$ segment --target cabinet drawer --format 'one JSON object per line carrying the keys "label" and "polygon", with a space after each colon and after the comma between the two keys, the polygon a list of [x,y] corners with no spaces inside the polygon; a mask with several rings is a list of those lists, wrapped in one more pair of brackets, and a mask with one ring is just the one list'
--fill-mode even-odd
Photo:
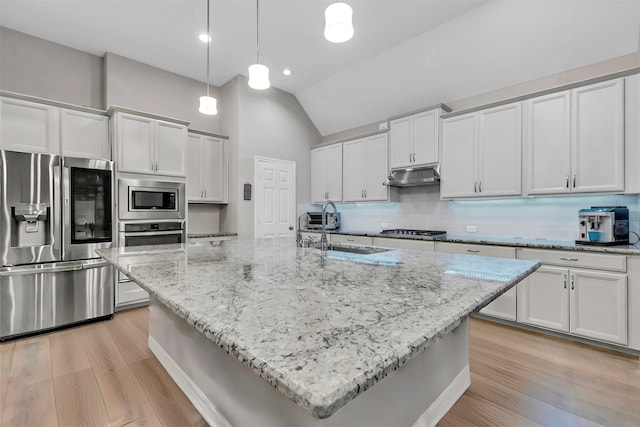
{"label": "cabinet drawer", "polygon": [[518,249],[518,259],[540,260],[542,264],[547,264],[570,267],[581,268],[588,268],[624,272],[628,271],[626,264],[627,258],[623,255],[607,255],[573,251],[560,251],[550,250],[528,249]]}
{"label": "cabinet drawer", "polygon": [[515,248],[498,246],[471,244],[465,244],[446,242],[436,242],[435,250],[438,252],[465,254],[507,258],[515,258],[516,256]]}
{"label": "cabinet drawer", "polygon": [[373,245],[373,238],[366,236],[359,236],[336,234],[331,234],[331,242],[334,243],[363,244],[361,245]]}
{"label": "cabinet drawer", "polygon": [[434,242],[430,241],[403,239],[373,237],[373,245],[377,246],[393,248],[415,249],[422,250],[433,252],[434,250]]}
{"label": "cabinet drawer", "polygon": [[145,290],[138,286],[135,282],[131,281],[117,283],[116,302],[116,306],[136,302],[143,302],[149,300],[149,294]]}

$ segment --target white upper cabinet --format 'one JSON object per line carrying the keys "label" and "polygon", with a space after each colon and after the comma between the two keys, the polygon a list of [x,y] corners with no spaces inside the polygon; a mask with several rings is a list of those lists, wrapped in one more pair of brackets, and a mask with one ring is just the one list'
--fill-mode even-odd
{"label": "white upper cabinet", "polygon": [[625,77],[625,193],[637,194],[640,193],[640,170],[637,159],[640,159],[640,74]]}
{"label": "white upper cabinet", "polygon": [[439,161],[439,120],[442,109],[438,108],[390,121],[389,160],[391,169],[403,167],[417,166],[436,163]]}
{"label": "white upper cabinet", "polygon": [[572,191],[595,192],[620,191],[624,190],[624,79],[617,79],[572,90],[572,103],[574,110],[572,117],[573,132],[572,137]]}
{"label": "white upper cabinet", "polygon": [[82,158],[111,160],[111,149],[109,139],[109,121],[108,116],[74,110],[64,109],[60,109],[60,116],[61,146],[62,155]]}
{"label": "white upper cabinet", "polygon": [[189,202],[202,203],[227,203],[228,199],[228,141],[224,139],[201,134],[189,133],[187,147],[187,196]]}
{"label": "white upper cabinet", "polygon": [[115,116],[117,165],[119,171],[124,172],[165,175],[170,176],[185,176],[185,148],[187,137],[187,130],[185,125],[150,118],[127,113],[117,112]]}
{"label": "white upper cabinet", "polygon": [[522,144],[521,103],[514,103],[445,119],[442,124],[442,171],[441,192],[442,198],[460,198],[513,196],[522,195],[521,174],[521,148]]}
{"label": "white upper cabinet", "polygon": [[546,194],[624,191],[624,79],[617,79],[531,99],[525,102],[525,156],[527,189],[528,194]]}
{"label": "white upper cabinet", "polygon": [[311,150],[312,188],[312,203],[323,203],[327,200],[338,201],[342,201],[342,190],[343,182],[342,175],[343,171],[342,144],[340,143]]}
{"label": "white upper cabinet", "polygon": [[2,97],[0,101],[0,148],[15,151],[37,153],[60,154],[59,121],[59,108],[53,106],[10,98]]}
{"label": "white upper cabinet", "polygon": [[187,129],[184,125],[157,120],[155,123],[155,140],[156,144],[155,149],[155,173],[161,175],[185,176],[185,148],[187,133]]}
{"label": "white upper cabinet", "polygon": [[377,201],[389,201],[389,192],[388,187],[383,185],[388,173],[388,137],[385,133],[343,143],[343,198],[344,202]]}

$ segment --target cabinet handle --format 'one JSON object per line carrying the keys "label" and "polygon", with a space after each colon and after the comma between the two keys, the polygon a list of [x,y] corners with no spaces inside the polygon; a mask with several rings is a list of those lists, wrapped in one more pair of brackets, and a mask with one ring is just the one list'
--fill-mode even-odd
{"label": "cabinet handle", "polygon": [[409,162],[413,161],[412,160],[412,153],[409,153]]}
{"label": "cabinet handle", "polygon": [[574,290],[574,285],[575,277],[573,274],[571,277],[571,290]]}
{"label": "cabinet handle", "polygon": [[152,159],[150,162],[150,167],[151,171],[154,171],[154,162]]}
{"label": "cabinet handle", "polygon": [[366,200],[367,196],[367,191],[365,188],[364,193],[364,197]]}
{"label": "cabinet handle", "polygon": [[566,187],[568,190],[569,186],[569,175],[566,175]]}
{"label": "cabinet handle", "polygon": [[477,193],[477,182],[474,182],[474,193]]}
{"label": "cabinet handle", "polygon": [[563,275],[563,284],[564,284],[563,288],[566,289],[567,289],[567,275],[565,275],[567,274]]}
{"label": "cabinet handle", "polygon": [[478,184],[478,192],[480,193],[482,191],[481,188],[481,181],[479,181]]}
{"label": "cabinet handle", "polygon": [[570,261],[575,262],[579,261],[579,258],[574,258],[560,257],[560,260],[566,261]]}
{"label": "cabinet handle", "polygon": [[477,250],[467,249],[467,252],[474,253],[480,253],[480,250]]}
{"label": "cabinet handle", "polygon": [[573,188],[576,188],[576,175],[573,175],[573,179],[572,177],[573,183]]}
{"label": "cabinet handle", "polygon": [[157,173],[158,169],[158,162],[156,159],[155,164],[155,170]]}
{"label": "cabinet handle", "polygon": [[207,192],[205,188],[204,193],[204,198],[206,198]]}
{"label": "cabinet handle", "polygon": [[415,153],[412,153],[412,162],[415,162]]}

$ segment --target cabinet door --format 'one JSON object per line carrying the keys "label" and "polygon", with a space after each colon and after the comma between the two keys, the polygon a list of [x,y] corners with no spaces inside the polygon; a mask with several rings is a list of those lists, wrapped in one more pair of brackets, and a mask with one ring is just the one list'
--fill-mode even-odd
{"label": "cabinet door", "polygon": [[343,143],[343,201],[364,201],[364,196],[365,183],[366,145],[365,140],[361,139]]}
{"label": "cabinet door", "polygon": [[571,174],[571,129],[570,106],[570,91],[565,91],[527,100],[525,104],[525,159],[527,194],[553,194],[570,192]]}
{"label": "cabinet door", "polygon": [[59,134],[59,108],[41,104],[9,98],[0,98],[0,148],[8,150],[33,153],[60,154]]}
{"label": "cabinet door", "polygon": [[323,203],[327,198],[328,184],[327,186],[328,172],[328,148],[326,147],[311,150],[312,188],[312,202],[317,203]]}
{"label": "cabinet door", "polygon": [[82,158],[111,160],[111,151],[109,142],[108,125],[108,117],[106,116],[73,110],[61,109],[60,114],[61,146],[62,155]]}
{"label": "cabinet door", "polygon": [[444,120],[442,124],[442,169],[441,194],[442,198],[471,197],[476,196],[477,187],[476,176],[476,157],[475,153],[476,145],[476,115],[472,113],[466,115],[458,116]]}
{"label": "cabinet door", "polygon": [[117,113],[117,166],[119,171],[126,172],[154,174],[154,119],[121,113]]}
{"label": "cabinet door", "polygon": [[570,325],[570,333],[609,342],[626,345],[628,341],[627,332],[627,276],[622,274],[599,272],[588,270],[577,270],[571,270]]}
{"label": "cabinet door", "polygon": [[413,164],[413,156],[414,154],[412,142],[413,138],[412,134],[413,120],[412,116],[409,116],[390,121],[389,159],[391,168],[405,167]]}
{"label": "cabinet door", "polygon": [[521,103],[514,103],[478,112],[479,127],[478,146],[478,196],[505,196],[522,194],[521,177],[521,149],[522,141],[521,118]]}
{"label": "cabinet door", "polygon": [[343,171],[342,162],[343,161],[342,144],[336,144],[331,146],[327,147],[327,166],[326,170],[327,178],[326,180],[327,184],[327,198],[333,201],[342,201],[342,175]]}
{"label": "cabinet door", "polygon": [[194,201],[198,202],[203,200],[204,194],[204,187],[202,182],[203,152],[203,136],[196,134],[189,134],[186,149],[187,174],[186,179],[186,189],[188,201]]}
{"label": "cabinet door", "polygon": [[537,270],[517,285],[517,318],[518,322],[529,324],[541,327],[565,332],[569,332],[569,290],[568,286],[569,272],[566,268],[543,266]]}
{"label": "cabinet door", "polygon": [[573,117],[572,152],[572,191],[585,192],[596,192],[619,191],[624,190],[624,79],[617,79],[572,90],[572,99],[574,108]]}
{"label": "cabinet door", "polygon": [[185,147],[187,131],[184,125],[161,121],[157,121],[155,134],[156,146],[155,156],[156,166],[156,174],[162,175],[181,176],[185,176]]}
{"label": "cabinet door", "polygon": [[205,136],[203,139],[203,150],[202,152],[203,166],[202,170],[204,194],[204,200],[212,202],[226,202],[228,197],[227,182],[228,167],[227,162],[227,141],[217,138]]}
{"label": "cabinet door", "polygon": [[364,195],[366,201],[384,201],[388,200],[388,194],[389,188],[383,184],[389,172],[388,163],[388,138],[387,134],[382,134],[367,138],[366,143],[365,191]]}
{"label": "cabinet door", "polygon": [[419,165],[437,163],[439,160],[439,123],[440,109],[436,109],[419,113],[413,116],[413,143],[415,164]]}

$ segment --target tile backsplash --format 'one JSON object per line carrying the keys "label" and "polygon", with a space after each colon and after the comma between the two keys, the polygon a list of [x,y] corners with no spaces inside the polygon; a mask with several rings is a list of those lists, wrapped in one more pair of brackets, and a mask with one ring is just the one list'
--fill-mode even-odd
{"label": "tile backsplash", "polygon": [[565,240],[575,240],[577,232],[577,218],[579,209],[594,206],[628,206],[630,213],[630,229],[640,234],[640,195],[587,195],[468,201],[440,201],[439,187],[416,187],[399,189],[399,202],[387,203],[347,203],[338,205],[338,209],[341,213],[342,229],[346,231],[381,231],[383,223],[389,228],[442,229],[451,234],[467,234],[466,225],[475,226],[477,231],[472,235],[483,236],[538,238]]}

